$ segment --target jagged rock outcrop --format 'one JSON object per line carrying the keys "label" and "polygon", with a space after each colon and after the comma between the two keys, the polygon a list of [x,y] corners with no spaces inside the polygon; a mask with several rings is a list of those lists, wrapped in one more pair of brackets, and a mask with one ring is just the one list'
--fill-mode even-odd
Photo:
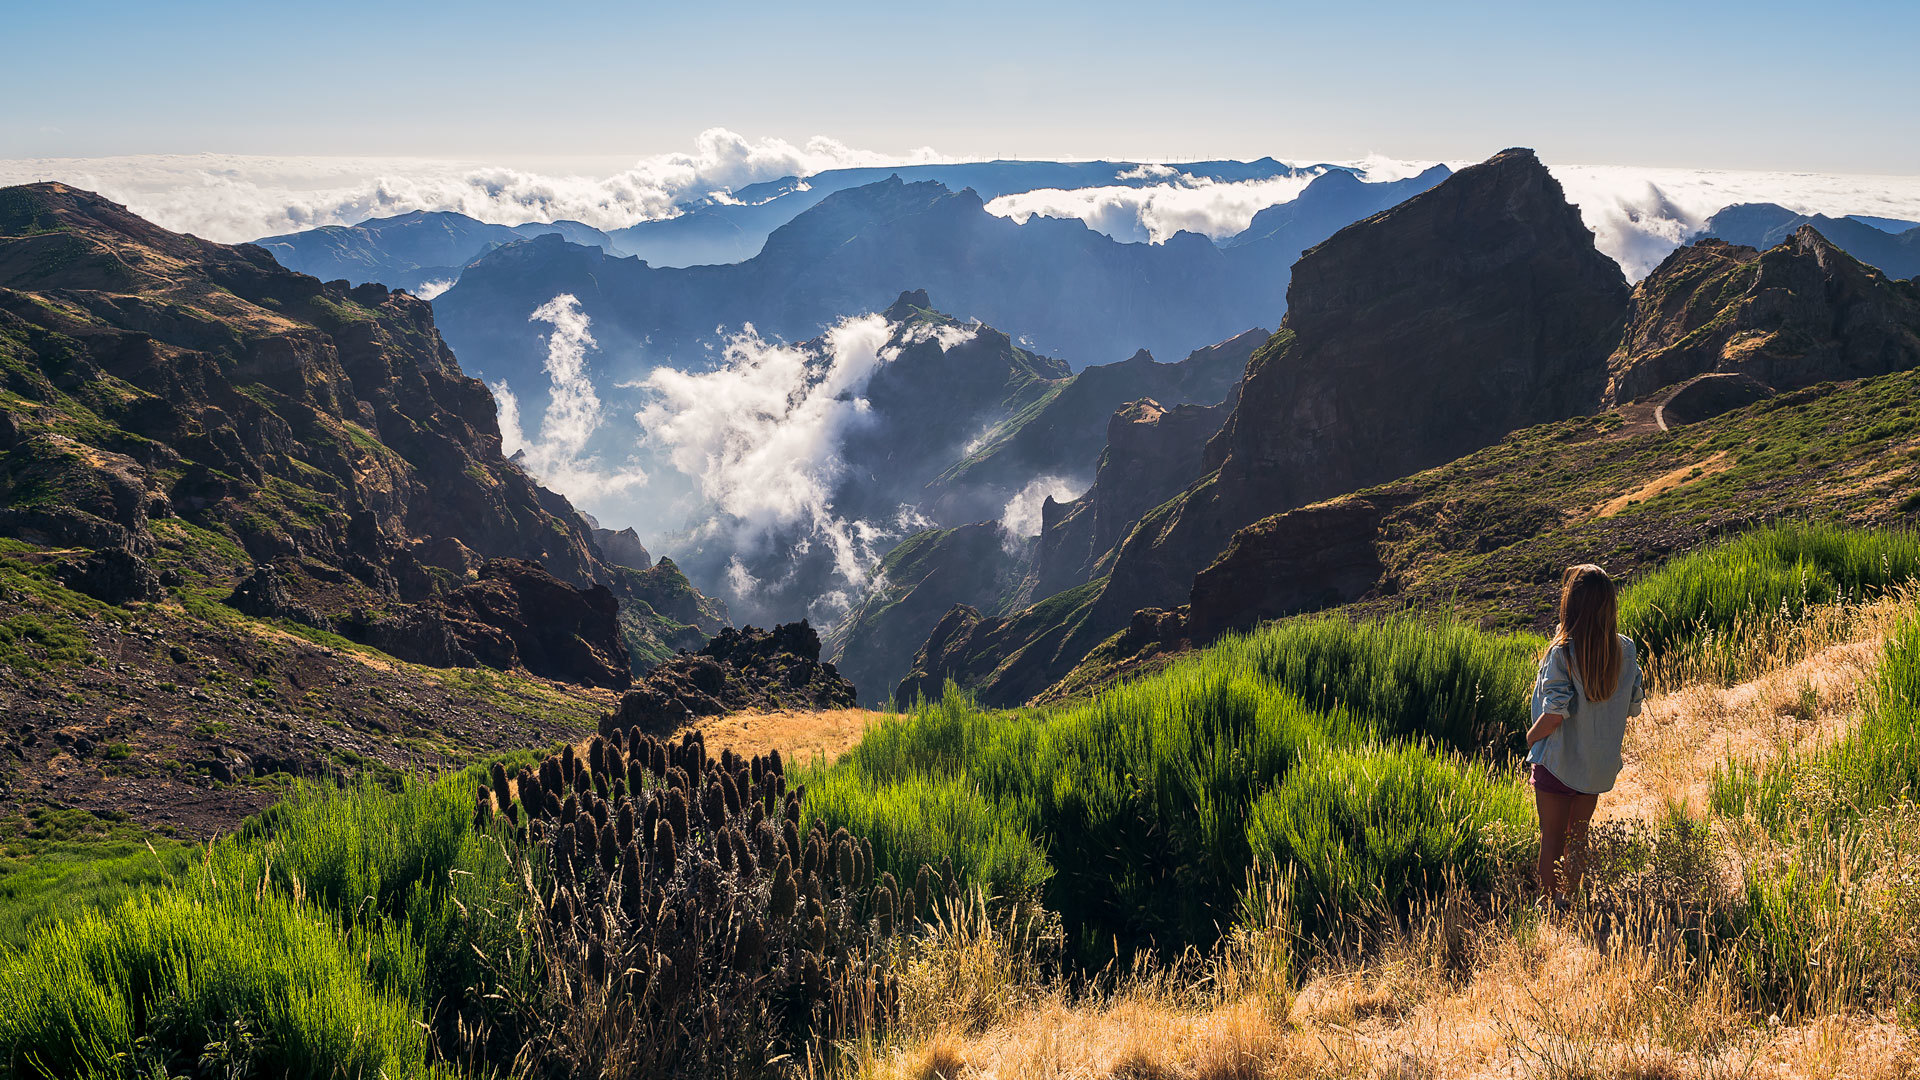
{"label": "jagged rock outcrop", "polygon": [[1344,498],[1289,511],[1261,520],[1237,532],[1225,550],[1195,577],[1182,633],[1191,641],[1206,642],[1227,631],[1249,629],[1260,621],[1352,602],[1380,590],[1384,568],[1376,548],[1381,519],[1397,504],[1389,495],[1376,498]]}
{"label": "jagged rock outcrop", "polygon": [[1677,250],[1635,288],[1626,331],[1610,362],[1608,403],[1627,402],[1706,373],[1737,373],[1778,391],[1823,381],[1865,377],[1920,366],[1920,286],[1893,278],[1841,251],[1811,225],[1802,225],[1783,243],[1764,251],[1719,240],[1703,240]]}
{"label": "jagged rock outcrop", "polygon": [[1203,470],[1207,445],[1231,413],[1237,399],[1237,393],[1216,405],[1185,404],[1166,407],[1148,398],[1121,407],[1109,418],[1106,447],[1093,485],[1078,499],[1062,505],[1049,498],[1042,506],[1042,527],[1035,558],[1035,597],[1046,597],[1089,580],[1131,527],[1149,510],[1180,493]]}
{"label": "jagged rock outcrop", "polygon": [[978,683],[991,673],[994,665],[988,643],[979,640],[981,629],[990,622],[970,605],[960,604],[952,607],[941,619],[916,652],[910,670],[893,691],[892,701],[899,710],[909,709],[922,700],[938,700],[944,693],[945,684],[950,681],[966,685]]}
{"label": "jagged rock outcrop", "polygon": [[684,653],[651,669],[622,699],[617,709],[601,721],[602,735],[636,726],[649,733],[670,733],[693,718],[751,710],[816,710],[852,707],[856,688],[832,664],[819,662],[821,643],[816,630],[805,620],[765,630],[725,628],[697,653]]}
{"label": "jagged rock outcrop", "polygon": [[[990,704],[1013,700],[1017,691],[1058,678],[1100,641],[1125,627],[1139,608],[1175,608],[1187,600],[1196,574],[1220,553],[1236,530],[1262,517],[1437,465],[1489,444],[1516,428],[1596,410],[1606,383],[1606,362],[1625,319],[1629,290],[1617,264],[1599,252],[1579,213],[1532,151],[1514,149],[1462,171],[1431,190],[1346,229],[1304,254],[1295,266],[1282,328],[1250,361],[1235,411],[1208,447],[1207,474],[1131,528],[1090,605],[1056,605],[1052,617],[1015,616],[1008,625],[1030,622],[1029,639],[1011,646],[1023,659],[997,668],[980,693]],[[969,670],[963,659],[947,669]]]}
{"label": "jagged rock outcrop", "polygon": [[618,531],[595,527],[591,532],[603,561],[641,571],[649,570],[653,566],[652,557],[633,528],[629,527]]}
{"label": "jagged rock outcrop", "polygon": [[223,602],[241,613],[259,618],[285,619],[321,629],[333,630],[333,621],[293,598],[281,574],[271,562],[258,565],[238,584]]}
{"label": "jagged rock outcrop", "polygon": [[486,666],[501,669],[522,668],[540,677],[623,690],[631,684],[632,674],[620,631],[618,602],[604,585],[576,588],[523,559],[491,559],[481,570],[478,581],[384,618],[355,617],[340,624],[344,634],[405,660],[435,666]]}
{"label": "jagged rock outcrop", "polygon": [[1668,426],[1699,422],[1774,396],[1774,389],[1745,373],[1710,373],[1690,380],[1666,395],[1660,406],[1659,418]]}

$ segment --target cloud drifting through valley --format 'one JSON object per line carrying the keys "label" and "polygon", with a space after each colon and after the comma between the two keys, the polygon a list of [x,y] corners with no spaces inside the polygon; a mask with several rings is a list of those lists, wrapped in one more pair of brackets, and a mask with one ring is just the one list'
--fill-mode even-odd
{"label": "cloud drifting through valley", "polygon": [[1078,218],[1097,231],[1122,241],[1162,243],[1180,231],[1194,232],[1218,241],[1244,231],[1259,210],[1295,199],[1317,173],[1248,181],[1226,182],[1188,175],[1166,166],[1143,166],[1136,174],[1168,176],[1167,182],[1146,187],[1108,186],[1073,189],[1043,189],[1001,196],[987,203],[987,211],[1024,224],[1031,217]]}
{"label": "cloud drifting through valley", "polygon": [[[889,343],[891,328],[882,315],[872,314],[844,318],[826,333],[824,358],[798,346],[764,340],[750,325],[727,341],[720,366],[703,372],[657,367],[641,384],[654,398],[635,415],[647,444],[663,452],[675,468],[692,479],[713,513],[696,533],[724,537],[736,551],[756,555],[782,539],[794,541],[798,555],[820,542],[830,551],[836,574],[847,586],[822,598],[823,605],[844,609],[865,585],[879,554],[877,546],[913,521],[873,522],[844,519],[833,506],[834,491],[846,470],[841,448],[848,432],[872,418],[865,391],[876,370],[899,354]],[[748,599],[763,586],[736,555],[728,582],[735,599]]]}
{"label": "cloud drifting through valley", "polygon": [[596,502],[646,484],[647,474],[635,464],[609,468],[585,450],[606,419],[586,361],[586,350],[596,347],[589,321],[572,294],[560,294],[533,311],[529,320],[552,325],[544,367],[549,377],[549,399],[536,437],[529,437],[523,428],[517,397],[504,379],[489,386],[496,399],[504,453],[517,457],[526,471],[547,486],[564,493],[577,502]]}

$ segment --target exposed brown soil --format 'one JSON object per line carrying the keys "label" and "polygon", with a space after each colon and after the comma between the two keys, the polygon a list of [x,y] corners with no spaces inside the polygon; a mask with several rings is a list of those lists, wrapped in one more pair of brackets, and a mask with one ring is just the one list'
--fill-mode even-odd
{"label": "exposed brown soil", "polygon": [[[479,669],[437,672],[370,653],[320,644],[268,624],[235,618],[231,625],[210,625],[169,604],[136,607],[125,624],[105,617],[73,622],[94,662],[56,663],[36,673],[0,668],[0,819],[46,809],[82,809],[126,818],[163,835],[202,839],[224,831],[274,801],[290,777],[340,777],[402,769],[427,772],[465,764],[477,755],[546,745],[572,737],[614,704],[611,692]],[[0,621],[21,613],[23,604],[0,599]]]}

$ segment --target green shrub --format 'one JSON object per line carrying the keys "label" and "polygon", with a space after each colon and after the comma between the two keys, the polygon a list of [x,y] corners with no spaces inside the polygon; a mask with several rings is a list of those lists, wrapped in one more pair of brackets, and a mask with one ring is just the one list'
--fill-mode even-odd
{"label": "green shrub", "polygon": [[1300,762],[1281,783],[1252,806],[1246,832],[1257,863],[1295,873],[1294,893],[1305,926],[1329,931],[1345,918],[1381,911],[1403,910],[1410,899],[1456,886],[1487,892],[1500,871],[1516,866],[1534,841],[1530,796],[1517,780],[1496,775],[1483,763],[1439,756],[1409,744],[1323,750]]}
{"label": "green shrub", "polygon": [[1210,661],[1253,671],[1265,681],[1323,709],[1341,707],[1372,724],[1381,737],[1424,736],[1462,752],[1522,750],[1529,717],[1530,692],[1546,642],[1532,634],[1494,635],[1452,621],[1432,625],[1404,617],[1359,623],[1340,618],[1301,619],[1272,624],[1244,637],[1230,638],[1210,650]]}
{"label": "green shrub", "polygon": [[[1464,732],[1512,730],[1514,708],[1482,708],[1498,694],[1525,698],[1539,641],[1497,638],[1456,627],[1426,629],[1408,621],[1358,629],[1329,619],[1266,628],[1067,709],[981,712],[958,691],[873,728],[836,766],[817,766],[808,779],[807,813],[872,837],[881,865],[900,871],[949,858],[959,873],[1007,897],[1038,888],[1046,906],[1061,913],[1084,959],[1139,947],[1179,948],[1211,942],[1228,923],[1255,853],[1247,822],[1254,803],[1293,775],[1297,760],[1324,761],[1330,748],[1363,746],[1384,735],[1469,739]],[[1404,752],[1443,771],[1463,768],[1411,746]],[[1302,702],[1294,687],[1321,686],[1321,710]],[[1470,771],[1478,790],[1506,797],[1509,789]],[[1419,811],[1457,815],[1458,807],[1434,804]]]}

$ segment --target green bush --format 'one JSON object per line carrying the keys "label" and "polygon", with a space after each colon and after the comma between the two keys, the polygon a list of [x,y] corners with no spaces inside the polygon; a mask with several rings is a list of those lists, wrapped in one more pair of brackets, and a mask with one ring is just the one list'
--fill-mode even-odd
{"label": "green bush", "polygon": [[110,910],[138,894],[177,881],[195,861],[195,847],[163,841],[150,851],[145,844],[120,840],[97,842],[70,842],[47,845],[24,859],[0,859],[0,947],[22,947],[36,937],[44,926],[89,910]]}
{"label": "green bush", "polygon": [[[195,1062],[210,1043],[236,1044],[234,1023],[245,1025],[257,1075],[336,1075],[420,1075],[429,1040],[420,1023],[430,1017],[443,1040],[474,1010],[482,953],[505,956],[517,896],[503,845],[470,828],[480,771],[476,768],[436,782],[405,780],[393,791],[368,783],[345,789],[305,784],[182,868],[169,859],[158,871],[129,856],[124,888],[109,880],[99,891],[100,908],[62,923],[40,924],[22,949],[0,953],[0,978],[16,996],[0,999],[0,1058],[50,1076],[90,1072],[127,1076],[151,1063]],[[35,888],[4,913],[23,922],[34,915]],[[506,911],[507,918],[471,918],[482,912]]]}
{"label": "green bush", "polygon": [[1404,617],[1360,624],[1343,618],[1300,619],[1273,624],[1245,637],[1229,638],[1210,651],[1211,662],[1249,669],[1266,681],[1320,708],[1342,707],[1370,723],[1381,737],[1426,737],[1460,751],[1521,751],[1529,724],[1530,692],[1546,642],[1533,634],[1493,635],[1453,621],[1431,624]]}
{"label": "green bush", "polygon": [[[807,813],[872,838],[881,864],[900,872],[948,858],[961,874],[1003,895],[1039,893],[1047,906],[1061,913],[1084,958],[1140,947],[1178,948],[1210,942],[1227,925],[1256,854],[1247,823],[1254,804],[1293,776],[1297,760],[1327,761],[1332,748],[1364,746],[1391,737],[1504,750],[1524,729],[1525,701],[1541,642],[1533,638],[1502,638],[1455,626],[1425,627],[1407,620],[1362,627],[1333,619],[1271,625],[1067,709],[983,712],[958,692],[874,727],[837,765],[816,767],[808,779]],[[1379,759],[1388,768],[1419,759],[1432,764],[1408,782],[1466,768],[1409,745],[1401,756]],[[1513,791],[1470,769],[1461,784],[1510,800]],[[1409,812],[1460,813],[1436,802]],[[1341,896],[1364,894],[1369,884],[1354,880]]]}
{"label": "green bush", "polygon": [[1294,890],[1307,926],[1329,931],[1343,918],[1381,910],[1403,910],[1410,899],[1454,886],[1489,891],[1498,872],[1517,864],[1534,842],[1531,800],[1522,783],[1496,775],[1483,763],[1437,756],[1413,745],[1378,746],[1320,751],[1299,763],[1279,785],[1253,805],[1246,831],[1256,862],[1296,874]]}

